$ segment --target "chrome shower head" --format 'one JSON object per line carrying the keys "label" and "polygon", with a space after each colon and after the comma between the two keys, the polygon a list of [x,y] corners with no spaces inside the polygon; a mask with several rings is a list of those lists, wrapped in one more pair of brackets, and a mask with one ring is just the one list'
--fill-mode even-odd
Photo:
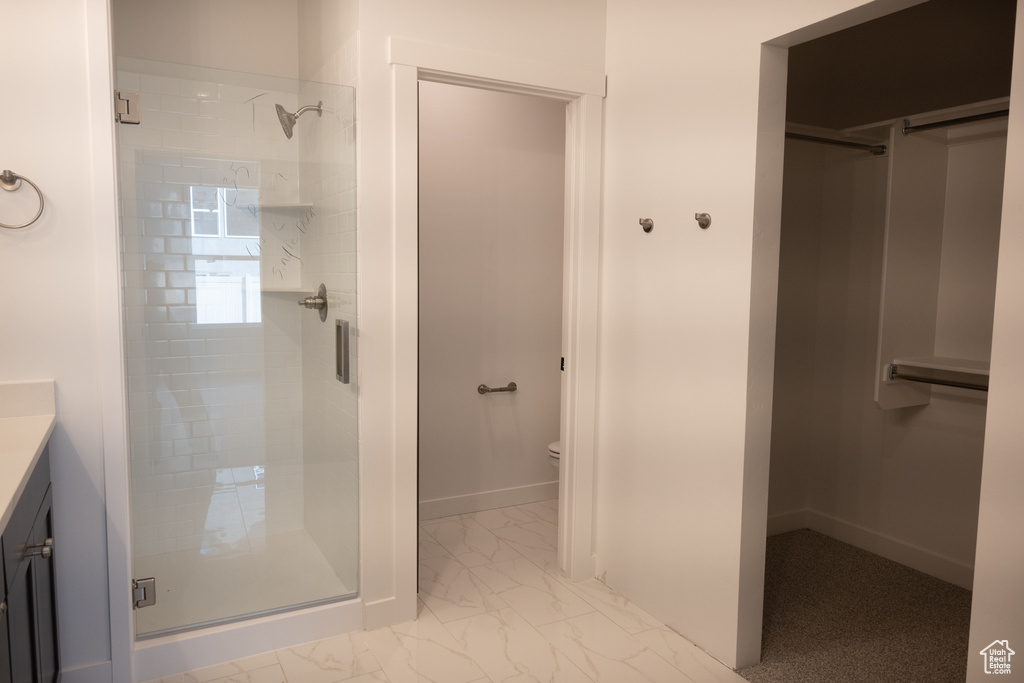
{"label": "chrome shower head", "polygon": [[280,122],[287,138],[291,140],[293,133],[293,129],[298,118],[304,113],[309,110],[315,110],[318,114],[318,116],[322,116],[322,100],[315,106],[311,105],[303,106],[294,113],[287,112],[280,104],[276,104],[276,111]]}

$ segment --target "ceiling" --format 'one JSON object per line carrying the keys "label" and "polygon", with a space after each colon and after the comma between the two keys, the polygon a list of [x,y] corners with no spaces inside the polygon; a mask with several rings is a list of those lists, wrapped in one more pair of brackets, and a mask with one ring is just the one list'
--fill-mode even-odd
{"label": "ceiling", "polygon": [[786,121],[840,130],[860,125],[1009,96],[1016,0],[931,0],[921,4],[790,48]]}

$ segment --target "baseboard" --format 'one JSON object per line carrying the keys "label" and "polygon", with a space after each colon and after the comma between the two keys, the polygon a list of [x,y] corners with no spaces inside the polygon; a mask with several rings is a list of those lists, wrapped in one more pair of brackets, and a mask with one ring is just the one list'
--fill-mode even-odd
{"label": "baseboard", "polygon": [[363,628],[370,630],[392,625],[401,621],[397,614],[397,601],[395,597],[390,597],[370,603],[364,604],[363,619]]}
{"label": "baseboard", "polygon": [[[769,520],[768,528],[771,535],[801,528],[807,528],[894,561],[966,589],[972,590],[974,570],[973,566],[881,533],[813,510],[806,509],[772,516]],[[794,527],[801,516],[805,524]]]}
{"label": "baseboard", "polygon": [[421,521],[454,515],[553,499],[558,497],[558,481],[543,483],[423,501],[419,502],[419,517]]}
{"label": "baseboard", "polygon": [[110,660],[106,660],[70,668],[63,668],[61,671],[61,679],[62,683],[111,683],[113,679],[112,664]]}
{"label": "baseboard", "polygon": [[801,509],[781,513],[777,513],[769,516],[767,522],[767,536],[776,535],[805,528],[809,528],[807,518],[808,509]]}
{"label": "baseboard", "polygon": [[362,629],[363,622],[363,604],[358,598],[346,601],[174,635],[136,642],[133,654],[133,676],[135,681],[147,681],[251,656]]}

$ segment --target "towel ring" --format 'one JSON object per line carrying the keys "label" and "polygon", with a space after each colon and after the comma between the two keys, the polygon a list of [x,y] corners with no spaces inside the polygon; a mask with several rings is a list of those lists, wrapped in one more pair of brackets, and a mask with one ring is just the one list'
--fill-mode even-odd
{"label": "towel ring", "polygon": [[27,178],[19,175],[9,170],[4,170],[0,175],[0,188],[6,191],[16,191],[20,186],[22,180],[30,184],[37,194],[39,199],[39,209],[33,218],[26,222],[20,225],[8,225],[0,222],[0,228],[13,229],[18,229],[26,227],[35,222],[41,215],[44,205],[43,195],[37,185]]}

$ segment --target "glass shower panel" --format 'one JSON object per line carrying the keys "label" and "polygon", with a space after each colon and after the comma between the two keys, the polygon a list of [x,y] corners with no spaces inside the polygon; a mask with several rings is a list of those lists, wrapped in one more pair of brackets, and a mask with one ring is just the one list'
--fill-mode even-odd
{"label": "glass shower panel", "polygon": [[[133,564],[135,579],[155,578],[156,604],[136,610],[136,634],[147,637],[352,597],[358,592],[358,484],[356,358],[349,385],[336,380],[335,320],[348,320],[354,354],[357,325],[354,98],[353,88],[119,57],[117,89],[139,93],[142,123],[118,125],[125,333],[127,347]],[[315,294],[321,283],[327,287],[327,316],[296,303]],[[276,105],[289,114],[312,104],[294,123],[292,137],[286,136]]]}

